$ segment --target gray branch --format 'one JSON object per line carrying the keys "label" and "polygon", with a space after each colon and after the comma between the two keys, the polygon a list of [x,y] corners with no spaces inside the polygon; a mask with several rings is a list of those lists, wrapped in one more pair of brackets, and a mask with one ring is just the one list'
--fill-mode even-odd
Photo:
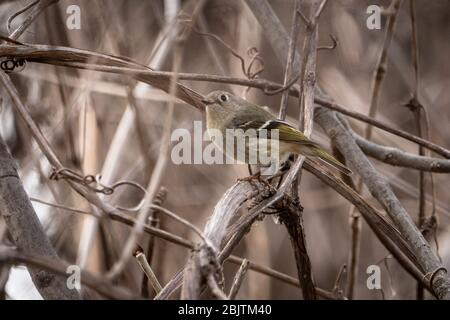
{"label": "gray branch", "polygon": [[[213,248],[203,245],[191,251],[191,256],[184,271],[182,291],[181,299],[198,299],[203,289],[207,276],[202,270],[205,270],[210,262],[218,262],[218,251],[222,246],[227,234],[227,229],[234,216],[238,213],[240,208],[244,202],[254,195],[255,191],[249,183],[237,183],[226,192],[215,207],[214,211],[204,229],[204,235],[210,241]],[[217,252],[212,252],[212,249]]]}
{"label": "gray branch", "polygon": [[353,134],[355,141],[364,153],[369,156],[391,165],[405,167],[418,170],[440,173],[450,173],[450,160],[411,154],[399,149],[393,147],[383,146],[368,140],[354,133]]}
{"label": "gray branch", "polygon": [[[57,254],[45,233],[26,193],[17,172],[14,160],[10,154],[2,138],[0,138],[0,212],[6,223],[9,232],[15,244],[20,250],[37,255],[54,259],[58,259]],[[44,299],[80,299],[79,293],[75,290],[70,290],[66,285],[66,277],[59,276],[40,268],[34,267],[29,269],[33,282]]]}

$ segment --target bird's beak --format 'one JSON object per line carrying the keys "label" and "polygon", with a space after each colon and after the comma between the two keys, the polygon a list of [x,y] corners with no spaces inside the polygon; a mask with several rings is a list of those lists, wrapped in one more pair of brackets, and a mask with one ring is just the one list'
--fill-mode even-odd
{"label": "bird's beak", "polygon": [[201,100],[204,104],[208,105],[211,104],[212,104],[215,102],[205,97]]}

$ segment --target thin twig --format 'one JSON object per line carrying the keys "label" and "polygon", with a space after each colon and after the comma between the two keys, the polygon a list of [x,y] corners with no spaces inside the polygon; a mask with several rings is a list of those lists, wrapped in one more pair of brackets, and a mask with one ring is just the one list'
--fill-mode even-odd
{"label": "thin twig", "polygon": [[55,3],[59,1],[60,0],[40,0],[36,3],[31,3],[33,4],[29,6],[25,9],[33,8],[29,15],[27,15],[27,16],[21,25],[17,28],[10,34],[10,38],[14,40],[17,40],[33,22],[46,8]]}
{"label": "thin twig", "polygon": [[[156,239],[153,235],[149,235],[147,243],[146,256],[148,261],[151,265],[153,259],[155,255],[155,249]],[[161,187],[158,193],[157,193],[153,202],[154,205],[162,206],[167,198],[168,193],[167,188]],[[149,210],[148,224],[151,226],[156,228],[160,228],[160,220],[159,215],[157,210]],[[143,274],[141,291],[143,298],[149,297],[147,281],[148,283],[147,277]]]}
{"label": "thin twig", "polygon": [[117,208],[124,211],[133,212],[139,212],[140,210],[151,209],[158,211],[156,212],[162,213],[170,217],[180,223],[186,226],[192,230],[207,244],[208,240],[200,229],[187,220],[181,217],[175,213],[165,208],[158,205],[152,204],[145,207],[142,202],[142,204],[135,208],[125,208],[119,207]]}
{"label": "thin twig", "polygon": [[156,293],[159,293],[162,289],[162,287],[156,276],[153,271],[146,258],[142,248],[140,247],[139,246],[133,254],[136,259],[147,277]]}
{"label": "thin twig", "polygon": [[[300,10],[301,2],[300,0],[295,0],[293,12],[291,22],[291,31],[289,45],[289,49],[286,64],[284,76],[283,86],[286,87],[289,81],[292,76],[292,72],[295,55],[298,35],[300,27],[300,20],[297,11]],[[281,101],[278,118],[284,120],[286,116],[287,106],[288,101],[289,93],[288,91],[284,91],[282,96]]]}
{"label": "thin twig", "polygon": [[[322,0],[322,1],[319,5],[314,15],[314,19],[317,20],[318,20],[324,9],[328,1],[329,0]],[[310,23],[314,23],[316,22],[312,22],[310,19]]]}
{"label": "thin twig", "polygon": [[244,259],[235,276],[228,297],[230,300],[234,300],[241,286],[249,266],[249,261],[246,259]]}
{"label": "thin twig", "polygon": [[9,17],[7,20],[7,30],[10,35],[12,33],[11,28],[11,24],[12,22],[16,17],[30,9],[38,3],[39,3],[40,0],[36,0],[31,3],[23,8],[19,10],[10,16]]}
{"label": "thin twig", "polygon": [[333,291],[338,297],[343,295],[344,294],[342,289],[341,288],[341,282],[343,275],[347,272],[347,268],[345,264],[340,267],[340,268],[334,284]]}
{"label": "thin twig", "polygon": [[324,50],[332,50],[336,48],[338,44],[338,40],[337,39],[334,35],[330,34],[330,39],[332,40],[332,44],[327,46],[319,46],[317,49],[317,51]]}
{"label": "thin twig", "polygon": [[242,71],[244,75],[248,78],[247,69],[246,65],[245,60],[241,55],[217,35],[207,32],[202,32],[191,26],[192,30],[197,34],[203,36],[209,37],[215,40],[228,50],[230,53],[240,61]]}
{"label": "thin twig", "polygon": [[[381,88],[387,69],[387,55],[393,36],[395,25],[399,10],[402,0],[392,0],[391,5],[389,9],[389,15],[386,24],[386,29],[382,49],[379,55],[375,71],[370,101],[369,113],[369,117],[375,118],[377,111],[379,103],[379,99]],[[369,139],[371,138],[372,130],[372,126],[366,126],[365,137]]]}
{"label": "thin twig", "polygon": [[83,210],[76,208],[58,204],[49,202],[44,200],[32,197],[30,197],[30,201],[35,202],[49,206],[56,208],[65,210],[70,211],[75,213],[88,214],[92,214],[91,212]]}

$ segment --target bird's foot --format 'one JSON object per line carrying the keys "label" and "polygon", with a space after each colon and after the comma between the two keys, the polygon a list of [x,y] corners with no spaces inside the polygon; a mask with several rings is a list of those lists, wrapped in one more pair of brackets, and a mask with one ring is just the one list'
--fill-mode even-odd
{"label": "bird's foot", "polygon": [[271,182],[275,180],[276,178],[280,178],[279,183],[278,181],[277,190],[280,186],[282,181],[283,176],[288,172],[291,166],[291,161],[289,160],[284,162],[283,162],[278,172],[273,175],[270,176],[267,180]]}
{"label": "bird's foot", "polygon": [[236,180],[241,181],[246,181],[250,183],[254,182],[255,180],[265,185],[270,188],[274,188],[273,187],[267,179],[263,178],[263,175],[262,177],[261,172],[258,172],[254,174],[243,178],[239,178]]}
{"label": "bird's foot", "polygon": [[242,178],[239,178],[236,180],[241,181],[245,181],[250,182],[254,180],[262,181],[264,179],[261,177],[261,173],[260,171],[256,173],[246,177]]}

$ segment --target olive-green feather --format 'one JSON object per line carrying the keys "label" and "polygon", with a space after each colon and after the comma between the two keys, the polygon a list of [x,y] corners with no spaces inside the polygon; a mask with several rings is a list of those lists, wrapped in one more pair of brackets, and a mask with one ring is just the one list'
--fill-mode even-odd
{"label": "olive-green feather", "polygon": [[271,130],[278,130],[278,137],[280,141],[286,142],[290,142],[312,147],[321,147],[318,144],[310,140],[300,131],[296,129],[289,124],[283,121],[277,120],[259,121],[254,120],[250,121],[247,121],[238,125],[237,127],[244,130],[252,129],[259,130],[267,130],[268,137],[270,137]]}
{"label": "olive-green feather", "polygon": [[347,175],[351,175],[352,171],[349,169],[334,157],[330,154],[324,150],[320,148],[314,148],[314,152],[318,158],[322,160]]}

